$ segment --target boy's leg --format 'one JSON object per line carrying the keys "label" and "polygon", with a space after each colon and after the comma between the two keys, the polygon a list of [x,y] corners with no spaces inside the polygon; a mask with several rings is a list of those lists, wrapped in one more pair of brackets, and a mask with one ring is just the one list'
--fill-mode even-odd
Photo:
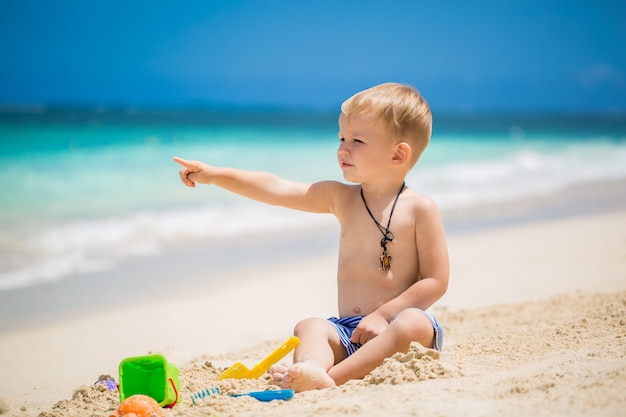
{"label": "boy's leg", "polygon": [[328,370],[328,374],[338,386],[352,379],[361,379],[378,366],[382,364],[384,359],[398,352],[407,352],[411,342],[417,342],[426,347],[432,347],[435,335],[433,325],[429,319],[419,309],[408,309],[401,312],[382,333],[365,344],[347,359],[339,362]]}
{"label": "boy's leg", "polygon": [[[310,318],[299,322],[294,330],[294,334],[301,339],[294,353],[294,366],[286,367],[279,365],[273,366],[270,371],[274,383],[285,388],[293,388],[299,391],[310,389],[321,388],[335,385],[327,372],[334,364],[346,358],[345,348],[342,344],[334,325],[327,320],[320,318]],[[293,377],[299,376],[303,371],[307,376],[292,386]]]}
{"label": "boy's leg", "polygon": [[[274,381],[279,382],[277,376],[283,377],[284,388],[292,388],[298,392],[313,389],[326,388],[342,384],[351,379],[358,379],[362,378],[382,363],[384,359],[398,352],[407,352],[411,342],[415,341],[427,347],[433,347],[435,335],[433,324],[423,312],[417,309],[406,309],[396,317],[385,331],[364,345],[352,355],[346,359],[345,349],[341,343],[335,328],[322,318],[319,322],[306,320],[296,327],[296,335],[306,340],[316,340],[311,345],[311,349],[305,348],[309,343],[301,343],[294,357],[294,365],[280,373],[274,374]],[[330,351],[339,353],[334,355],[334,365],[330,365]],[[316,344],[324,339],[324,333],[327,338],[327,347],[323,349],[323,343]]]}

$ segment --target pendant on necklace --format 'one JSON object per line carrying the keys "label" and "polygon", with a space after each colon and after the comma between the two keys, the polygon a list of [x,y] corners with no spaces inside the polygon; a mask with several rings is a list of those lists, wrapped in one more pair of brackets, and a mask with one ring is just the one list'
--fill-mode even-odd
{"label": "pendant on necklace", "polygon": [[384,250],[382,255],[379,258],[381,265],[382,270],[385,271],[389,271],[391,267],[391,263],[392,257],[388,254],[386,250]]}

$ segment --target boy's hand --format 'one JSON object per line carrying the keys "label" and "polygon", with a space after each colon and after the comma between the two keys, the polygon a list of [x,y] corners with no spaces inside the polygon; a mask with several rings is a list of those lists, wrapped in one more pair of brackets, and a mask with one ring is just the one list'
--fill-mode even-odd
{"label": "boy's hand", "polygon": [[177,157],[173,157],[174,161],[181,165],[182,167],[179,172],[180,177],[182,182],[186,185],[190,187],[195,187],[196,182],[201,182],[203,171],[205,166],[206,165],[198,161],[190,161]]}
{"label": "boy's hand", "polygon": [[379,312],[375,311],[362,319],[352,334],[350,341],[356,343],[363,345],[383,332],[389,325],[386,319]]}

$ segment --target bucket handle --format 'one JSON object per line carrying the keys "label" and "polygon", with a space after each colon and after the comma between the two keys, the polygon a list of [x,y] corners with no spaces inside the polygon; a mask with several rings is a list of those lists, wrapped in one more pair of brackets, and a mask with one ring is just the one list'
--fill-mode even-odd
{"label": "bucket handle", "polygon": [[166,406],[163,407],[165,408],[173,408],[176,404],[178,400],[178,392],[176,388],[175,384],[172,378],[169,378],[169,380],[174,390],[175,394],[175,399],[173,403]]}

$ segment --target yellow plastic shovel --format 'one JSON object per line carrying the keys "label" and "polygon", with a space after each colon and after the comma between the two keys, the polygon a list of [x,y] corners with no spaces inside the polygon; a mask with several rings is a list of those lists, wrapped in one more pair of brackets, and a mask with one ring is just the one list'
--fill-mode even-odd
{"label": "yellow plastic shovel", "polygon": [[223,372],[217,379],[220,380],[229,378],[240,379],[244,378],[253,379],[259,378],[262,375],[274,364],[285,356],[299,344],[300,340],[298,337],[292,336],[277,349],[257,364],[252,369],[248,369],[242,362],[237,362]]}

